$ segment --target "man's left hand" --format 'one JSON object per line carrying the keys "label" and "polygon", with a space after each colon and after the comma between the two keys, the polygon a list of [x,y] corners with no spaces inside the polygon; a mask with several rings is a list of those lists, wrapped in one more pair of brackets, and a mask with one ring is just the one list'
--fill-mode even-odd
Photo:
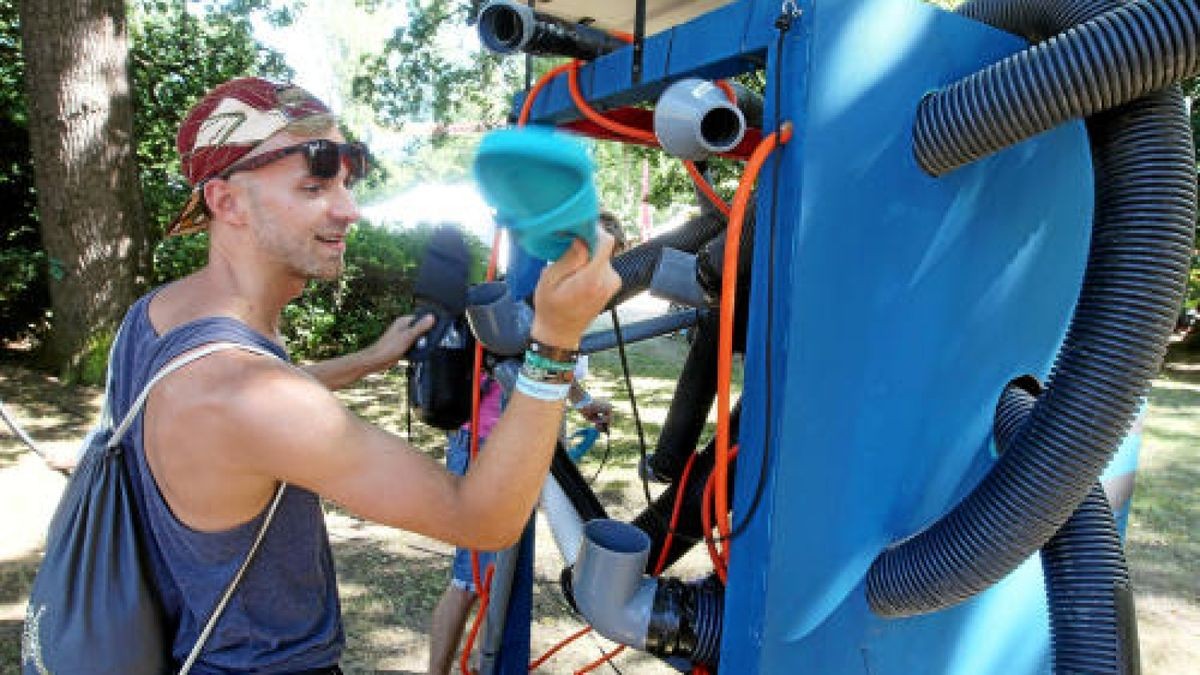
{"label": "man's left hand", "polygon": [[434,326],[435,320],[432,315],[425,315],[413,325],[413,315],[404,315],[395,320],[369,349],[373,352],[373,359],[379,364],[381,370],[391,367],[401,360],[403,356],[412,346],[419,337]]}

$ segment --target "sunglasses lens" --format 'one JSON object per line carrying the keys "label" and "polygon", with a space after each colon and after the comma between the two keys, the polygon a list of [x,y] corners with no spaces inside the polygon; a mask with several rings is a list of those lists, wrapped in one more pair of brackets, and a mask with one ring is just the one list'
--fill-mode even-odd
{"label": "sunglasses lens", "polygon": [[307,155],[310,173],[315,177],[323,179],[335,178],[339,170],[339,158],[340,154],[338,145],[330,141],[321,140],[312,143],[307,146]]}
{"label": "sunglasses lens", "polygon": [[328,179],[336,177],[344,160],[348,172],[347,180],[348,184],[354,184],[366,175],[369,165],[369,154],[365,145],[358,143],[340,144],[325,140],[311,142],[306,147],[310,174],[317,178]]}
{"label": "sunglasses lens", "polygon": [[349,178],[349,182],[352,184],[364,178],[369,168],[369,154],[365,145],[358,143],[349,143],[341,146],[341,153],[345,160],[348,168]]}

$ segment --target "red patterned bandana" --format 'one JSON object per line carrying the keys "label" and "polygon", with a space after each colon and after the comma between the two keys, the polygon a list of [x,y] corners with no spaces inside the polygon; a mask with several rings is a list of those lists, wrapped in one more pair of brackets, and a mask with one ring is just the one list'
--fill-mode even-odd
{"label": "red patterned bandana", "polygon": [[208,225],[209,215],[203,201],[203,184],[209,179],[219,174],[244,157],[265,140],[295,121],[319,115],[334,119],[329,108],[302,88],[253,77],[230,80],[210,91],[188,113],[177,134],[176,145],[181,158],[182,172],[194,189],[186,205],[168,229],[168,236],[201,231]]}

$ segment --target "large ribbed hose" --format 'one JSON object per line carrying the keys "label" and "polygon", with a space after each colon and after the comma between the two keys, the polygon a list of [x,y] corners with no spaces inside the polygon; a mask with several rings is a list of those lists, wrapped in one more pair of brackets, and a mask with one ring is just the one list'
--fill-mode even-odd
{"label": "large ribbed hose", "polygon": [[1094,18],[997,63],[927,97],[920,106],[914,131],[917,162],[931,175],[939,175],[1053,128],[1068,120],[1107,110],[1200,73],[1200,4],[1193,0],[1140,0],[1096,16],[1092,12],[1112,3],[1085,0],[1066,10],[1052,11],[1035,2],[993,2],[969,5],[963,13],[979,16],[1000,10],[991,22],[1000,23],[1029,9],[1037,21],[1016,21],[1017,27],[1032,28],[1035,36],[1046,32],[1052,19]]}
{"label": "large ribbed hose", "polygon": [[[1158,371],[1187,279],[1196,213],[1196,180],[1190,127],[1179,90],[1174,87],[1089,119],[1097,199],[1088,263],[1074,316],[1045,391],[1029,414],[1029,422],[987,477],[958,505],[930,528],[883,552],[868,571],[867,592],[871,609],[883,616],[905,616],[946,608],[991,586],[1049,540],[1082,501],[1129,428],[1152,376]],[[1055,87],[1029,88],[1016,79],[1010,82],[972,77],[973,85],[959,90],[958,101],[1009,101],[1013,106],[990,123],[993,130],[1041,110],[1074,106],[1081,111],[1091,95],[1062,102]],[[1195,53],[1196,31],[1173,31],[1178,22],[1162,23],[1160,34],[1137,23],[1131,33],[1116,31],[1107,38],[1111,43],[1176,44],[1178,52]],[[1093,44],[1094,53],[1040,52],[1027,57],[1034,72],[1050,72],[1046,59],[1066,59],[1058,65],[1073,73],[1092,73],[1102,55],[1116,53],[1117,44]],[[946,119],[968,118],[980,114],[967,104],[944,111]],[[1150,71],[1171,70],[1179,77],[1180,69],[1164,66]],[[1177,8],[1180,3],[1161,2],[1154,6]],[[1094,25],[1115,25],[1102,17]],[[1180,45],[1187,34],[1191,45]]]}
{"label": "large ribbed hose", "polygon": [[[1109,503],[1100,484],[1095,482],[1083,501],[1063,526],[1041,549],[1050,619],[1054,673],[1136,673],[1139,668],[1138,649],[1132,591],[1120,539]],[[1001,452],[1010,447],[1027,424],[1039,390],[1036,378],[1026,377],[1007,386],[997,405],[994,426],[995,443]]]}
{"label": "large ribbed hose", "polygon": [[1071,2],[1054,2],[1046,0],[971,0],[957,8],[956,13],[1024,38],[1032,43],[1039,43],[1061,32],[1066,28],[1077,26],[1122,4],[1117,0],[1075,0]]}
{"label": "large ribbed hose", "polygon": [[1024,376],[1006,386],[997,404],[993,422],[993,435],[997,449],[1001,453],[1012,445],[1017,435],[1028,423],[1029,414],[1036,403],[1036,397],[1043,391],[1039,381],[1034,376]]}
{"label": "large ribbed hose", "polygon": [[1042,561],[1050,610],[1053,672],[1064,675],[1076,673],[1102,673],[1123,674],[1137,673],[1140,668],[1132,590],[1120,539],[1110,505],[1100,484],[1096,483],[1067,522],[1042,549]]}

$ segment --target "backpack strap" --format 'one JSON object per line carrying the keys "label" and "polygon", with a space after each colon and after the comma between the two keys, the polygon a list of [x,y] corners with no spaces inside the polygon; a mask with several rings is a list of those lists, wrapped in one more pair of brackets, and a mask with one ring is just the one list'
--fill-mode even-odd
{"label": "backpack strap", "polygon": [[[199,359],[220,351],[232,349],[239,349],[278,359],[276,354],[256,346],[232,342],[215,342],[186,353],[172,360],[155,374],[144,387],[115,431],[107,444],[109,451],[116,447],[144,405],[153,386],[169,374]],[[261,525],[248,552],[210,616],[185,662],[179,671],[179,675],[186,675],[199,657],[203,647],[257,552],[271,523],[283,496],[287,483],[280,482]]]}
{"label": "backpack strap", "polygon": [[108,448],[112,449],[119,443],[144,405],[153,386],[162,379],[182,367],[202,358],[217,352],[232,349],[240,349],[274,358],[279,357],[268,350],[255,346],[232,342],[214,342],[192,351],[186,353],[172,360],[155,374],[145,386],[139,395],[134,401],[121,423],[114,432],[108,443]]}

